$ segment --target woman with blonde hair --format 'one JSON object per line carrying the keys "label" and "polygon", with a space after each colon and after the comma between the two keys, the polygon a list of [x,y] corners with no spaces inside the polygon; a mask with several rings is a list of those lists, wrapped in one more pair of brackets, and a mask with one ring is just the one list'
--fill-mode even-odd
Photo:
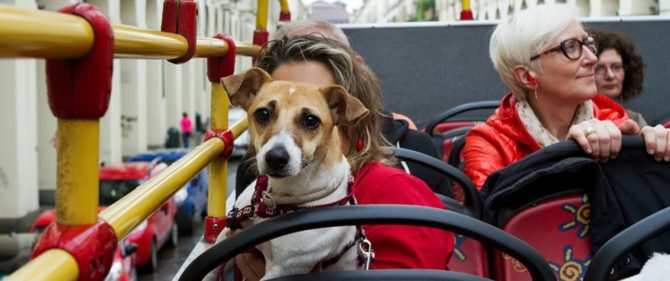
{"label": "woman with blonde hair", "polygon": [[[276,80],[292,81],[325,86],[336,84],[343,86],[349,93],[359,99],[371,113],[352,126],[340,128],[340,135],[343,140],[343,150],[350,163],[354,177],[354,196],[358,204],[396,204],[425,206],[444,209],[444,205],[426,184],[417,178],[391,166],[396,161],[387,149],[388,144],[382,135],[380,128],[382,105],[381,91],[376,78],[368,67],[355,61],[356,53],[341,43],[319,36],[298,36],[269,42],[263,54],[258,60],[256,66],[265,70]],[[363,225],[363,228],[376,253],[371,269],[397,268],[445,269],[453,249],[454,238],[452,233],[428,227],[422,227],[395,225]],[[263,276],[264,268],[263,258],[253,254],[247,253],[239,255],[236,259],[237,265],[248,280],[256,280]]]}

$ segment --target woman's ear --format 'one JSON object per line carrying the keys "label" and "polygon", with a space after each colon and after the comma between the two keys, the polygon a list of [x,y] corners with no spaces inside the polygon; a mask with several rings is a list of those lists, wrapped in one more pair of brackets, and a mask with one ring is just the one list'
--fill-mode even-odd
{"label": "woman's ear", "polygon": [[537,76],[536,72],[532,70],[526,65],[516,65],[513,70],[513,74],[516,80],[522,84],[526,88],[530,90],[534,90],[538,88]]}

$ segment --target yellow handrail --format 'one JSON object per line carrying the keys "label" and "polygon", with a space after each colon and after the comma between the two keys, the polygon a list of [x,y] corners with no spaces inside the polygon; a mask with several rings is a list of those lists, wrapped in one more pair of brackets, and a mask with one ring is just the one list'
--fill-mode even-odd
{"label": "yellow handrail", "polygon": [[11,281],[38,280],[49,280],[70,281],[74,281],[78,279],[79,271],[77,261],[66,251],[59,249],[52,249],[43,253],[10,275],[6,280]]}
{"label": "yellow handrail", "polygon": [[[219,156],[224,149],[224,145],[223,141],[217,138],[213,138],[196,147],[190,152],[161,172],[116,202],[100,212],[99,217],[107,222],[115,231],[117,238],[121,239],[164,203],[171,196],[192,178],[211,161]],[[233,125],[231,131],[236,132],[243,132],[246,128],[246,118]],[[234,134],[235,139],[239,134]]]}
{"label": "yellow handrail", "polygon": [[[93,44],[94,35],[89,23],[84,19],[78,16],[35,10],[28,10],[7,6],[0,5],[0,49],[0,58],[23,57],[54,59],[63,59],[80,57],[87,53]],[[177,34],[139,28],[131,26],[117,24],[113,26],[115,40],[114,44],[115,58],[148,58],[173,59],[181,57],[188,51],[188,45],[186,39],[182,36]],[[225,55],[229,49],[224,40],[202,37],[197,38],[195,57],[215,57]],[[251,56],[258,54],[261,46],[237,43],[237,54]]]}
{"label": "yellow handrail", "polygon": [[114,230],[119,239],[123,237],[161,206],[173,194],[181,188],[213,159],[219,155],[224,149],[224,144],[222,140],[213,138],[196,147],[192,151],[146,182],[101,212],[99,216],[109,224]]}
{"label": "yellow handrail", "polygon": [[[160,207],[163,203],[209,163],[227,163],[219,157],[225,146],[224,142],[217,138],[212,138],[194,149],[189,153],[118,201],[99,213],[96,218],[92,202],[97,200],[97,182],[93,183],[89,177],[75,178],[73,173],[59,171],[57,196],[64,207],[86,201],[86,210],[79,213],[60,210],[58,216],[59,222],[72,225],[94,224],[97,218],[104,220],[112,227],[118,239],[122,238]],[[83,56],[92,48],[94,39],[93,31],[89,23],[81,17],[53,12],[22,9],[0,5],[0,58],[13,58],[24,57],[54,59],[77,58]],[[122,25],[113,25],[115,58],[140,58],[173,59],[182,57],[187,51],[188,44],[182,35]],[[98,174],[97,157],[99,120],[61,119],[59,123],[58,141],[63,144],[59,151],[59,168],[85,167],[86,175]],[[65,250],[52,249],[43,253],[9,276],[9,280],[76,280],[79,276],[78,262]],[[195,57],[219,57],[228,53],[228,46],[224,40],[197,37]],[[237,55],[258,56],[261,47],[252,44],[236,43]],[[268,0],[259,0],[259,17],[263,23],[260,27],[267,29]],[[235,139],[247,129],[247,118],[244,118],[229,128]],[[80,187],[85,185],[96,192],[70,194],[75,190],[63,189],[63,180]],[[212,112],[213,123],[228,122],[221,116],[224,112]],[[221,98],[221,84],[213,83],[213,89]],[[288,11],[287,0],[280,0],[282,11]],[[86,134],[85,138],[77,139],[72,130]],[[223,194],[215,194],[214,198],[225,197],[225,177]],[[63,161],[72,161],[77,165],[65,165]],[[216,210],[225,209],[224,204],[217,206]],[[217,210],[214,215],[226,215]]]}

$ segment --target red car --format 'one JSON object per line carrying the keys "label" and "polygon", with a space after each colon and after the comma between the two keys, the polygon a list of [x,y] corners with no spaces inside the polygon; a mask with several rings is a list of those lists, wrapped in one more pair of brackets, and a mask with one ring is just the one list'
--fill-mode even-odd
{"label": "red car", "polygon": [[[141,266],[145,266],[152,271],[158,268],[157,251],[167,242],[175,246],[178,242],[178,231],[175,219],[177,211],[175,200],[171,198],[148,218],[127,235],[127,241],[137,245],[137,265]],[[119,166],[105,166],[100,168],[100,205],[105,206],[110,205],[133,190],[151,177],[168,166],[163,163],[153,164],[156,162],[129,162]]]}
{"label": "red car", "polygon": [[[166,242],[172,245],[178,244],[178,230],[175,221],[177,207],[174,199],[170,198],[166,203],[128,234],[125,239],[128,245],[136,245],[135,265],[143,266],[152,271],[158,268],[157,252]],[[100,211],[106,206],[110,205],[130,192],[167,166],[163,163],[156,164],[147,162],[133,162],[115,166],[105,166],[100,168],[99,178],[100,180],[99,191]],[[42,230],[55,221],[55,210],[47,210],[38,216],[35,222],[31,227],[31,232]]]}

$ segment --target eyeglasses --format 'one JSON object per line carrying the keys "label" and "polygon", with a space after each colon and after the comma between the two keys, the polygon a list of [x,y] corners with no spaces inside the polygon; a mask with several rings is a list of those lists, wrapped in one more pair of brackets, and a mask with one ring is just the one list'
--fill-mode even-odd
{"label": "eyeglasses", "polygon": [[597,50],[595,39],[591,36],[586,36],[581,40],[574,38],[568,39],[561,42],[559,46],[549,49],[540,53],[530,58],[531,61],[540,58],[540,57],[554,52],[561,51],[565,57],[571,60],[578,60],[582,55],[583,46],[585,46],[591,50],[595,54]]}
{"label": "eyeglasses", "polygon": [[609,65],[601,64],[596,65],[595,70],[595,74],[598,75],[602,75],[606,73],[609,68],[613,73],[618,74],[622,73],[625,69],[625,65],[622,63],[614,63]]}

